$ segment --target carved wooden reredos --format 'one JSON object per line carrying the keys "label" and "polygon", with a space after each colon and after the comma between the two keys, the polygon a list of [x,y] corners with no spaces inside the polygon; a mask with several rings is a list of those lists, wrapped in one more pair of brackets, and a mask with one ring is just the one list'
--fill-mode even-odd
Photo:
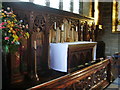
{"label": "carved wooden reredos", "polygon": [[[37,45],[37,58],[41,59],[40,60],[38,63],[39,66],[39,70],[48,68],[48,59],[49,43],[66,42],[83,41],[81,40],[88,41],[91,39],[94,41],[95,39],[95,33],[94,35],[95,26],[93,20],[93,19],[83,16],[60,10],[58,10],[42,6],[36,5],[32,3],[24,2],[16,2],[10,3],[3,3],[3,5],[7,7],[8,6],[12,8],[18,19],[21,19],[25,21],[25,23],[28,23],[30,32],[30,39],[27,40],[27,44],[26,41],[23,40],[23,44],[21,44],[25,46],[27,53],[28,51],[27,56],[29,57],[25,57],[25,59],[27,63],[28,73],[29,71],[30,73],[34,66],[33,67],[34,60],[33,62],[34,54],[34,50],[33,52],[34,46],[34,41],[36,41]],[[43,63],[40,65],[39,64]]]}

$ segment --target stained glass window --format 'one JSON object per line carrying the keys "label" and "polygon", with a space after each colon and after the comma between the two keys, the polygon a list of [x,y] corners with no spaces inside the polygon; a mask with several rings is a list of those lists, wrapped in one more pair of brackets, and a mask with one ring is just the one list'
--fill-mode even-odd
{"label": "stained glass window", "polygon": [[118,1],[118,22],[117,31],[120,31],[120,1]]}
{"label": "stained glass window", "polygon": [[113,4],[112,17],[112,30],[113,34],[115,32],[120,32],[120,1],[113,0]]}

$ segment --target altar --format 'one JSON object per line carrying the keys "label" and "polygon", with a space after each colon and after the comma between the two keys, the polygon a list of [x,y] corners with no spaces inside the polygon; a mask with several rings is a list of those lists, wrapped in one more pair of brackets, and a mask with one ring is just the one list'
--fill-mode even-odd
{"label": "altar", "polygon": [[89,61],[94,60],[96,60],[96,46],[97,42],[81,41],[77,42],[73,42],[57,43],[50,43],[50,67],[51,69],[63,72],[71,72],[71,70],[80,65],[87,63],[89,63]]}

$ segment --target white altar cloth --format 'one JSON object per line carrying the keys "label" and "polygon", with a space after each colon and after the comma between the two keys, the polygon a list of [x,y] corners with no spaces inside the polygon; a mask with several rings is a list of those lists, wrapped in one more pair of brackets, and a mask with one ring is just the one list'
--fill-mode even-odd
{"label": "white altar cloth", "polygon": [[80,44],[84,44],[95,43],[95,45],[93,49],[93,59],[96,60],[96,46],[97,42],[82,41],[78,41],[80,42],[71,42],[57,43],[50,43],[50,68],[54,69],[55,70],[63,72],[67,72],[67,56],[68,52],[67,54],[68,50],[68,46],[71,45]]}

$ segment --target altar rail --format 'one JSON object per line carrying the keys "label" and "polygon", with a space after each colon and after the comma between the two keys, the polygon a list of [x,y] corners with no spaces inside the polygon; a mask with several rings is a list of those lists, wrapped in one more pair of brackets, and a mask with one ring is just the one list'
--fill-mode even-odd
{"label": "altar rail", "polygon": [[111,64],[109,59],[108,59],[101,61],[95,64],[90,66],[83,69],[70,74],[68,74],[66,75],[51,81],[47,82],[31,88],[27,90],[41,89],[40,88],[44,89],[42,88],[46,89],[49,88],[53,90],[53,89],[57,90],[58,89],[66,89],[64,90],[71,88],[73,88],[75,90],[80,89],[78,90],[89,89],[102,89],[106,87],[110,82],[111,78],[111,73],[110,75],[111,69]]}

